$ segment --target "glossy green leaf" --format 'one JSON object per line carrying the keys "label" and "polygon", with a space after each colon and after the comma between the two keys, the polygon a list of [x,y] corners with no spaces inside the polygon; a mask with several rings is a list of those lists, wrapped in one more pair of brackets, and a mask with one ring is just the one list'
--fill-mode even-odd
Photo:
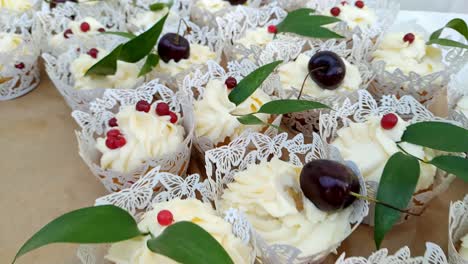
{"label": "glossy green leaf", "polygon": [[207,232],[199,226],[191,222],[181,221],[183,222],[178,222],[166,228],[160,236],[151,239],[147,241],[147,245],[150,250],[154,252],[168,257],[180,263],[189,264],[204,264],[208,263],[225,264],[233,264],[233,262],[228,254],[222,246]]}
{"label": "glossy green leaf", "polygon": [[442,33],[446,28],[450,28],[458,32],[459,33],[468,41],[468,28],[467,23],[463,20],[459,18],[455,18],[448,22],[445,26],[431,34],[431,35],[428,42],[427,43],[428,45],[432,44],[436,44],[444,46],[449,46],[463,48],[467,49],[468,45],[452,40],[441,38],[440,37]]}
{"label": "glossy green leaf", "polygon": [[124,44],[120,53],[119,60],[131,63],[135,63],[146,57],[154,48],[159,38],[168,15],[166,15],[148,30],[134,38]]}
{"label": "glossy green leaf", "polygon": [[430,122],[421,122],[409,125],[403,135],[402,140],[403,141],[426,147],[438,150],[453,152],[468,152],[468,130],[449,123],[432,121]]}
{"label": "glossy green leaf", "polygon": [[[397,208],[406,208],[410,202],[418,181],[420,172],[420,168],[418,160],[411,156],[406,155],[400,152],[396,152],[386,163],[379,185],[377,195],[377,200],[387,203]],[[380,204],[376,204],[374,220],[375,221],[374,234],[374,238],[377,248],[380,248],[381,243],[383,240],[386,233],[390,231],[392,227],[400,218],[401,213],[393,209],[384,206]]]}
{"label": "glossy green leaf", "polygon": [[43,246],[54,243],[77,243],[81,244],[92,243],[112,243],[127,240],[141,235],[136,222],[132,216],[126,211],[118,207],[111,205],[98,206],[85,208],[70,212],[59,217],[45,226],[35,234],[24,244],[16,255],[15,259],[26,253]]}
{"label": "glossy green leaf", "polygon": [[238,85],[233,89],[229,95],[229,99],[233,104],[239,105],[253,94],[256,90],[268,77],[274,70],[278,65],[282,63],[282,61],[276,61],[274,62],[260,67],[248,75],[238,83]]}
{"label": "glossy green leaf", "polygon": [[328,106],[318,102],[303,100],[287,99],[282,100],[277,100],[269,102],[263,105],[258,111],[258,113],[277,114],[285,114],[305,111],[310,110],[326,108],[330,109]]}
{"label": "glossy green leaf", "polygon": [[158,11],[164,9],[167,5],[164,3],[153,3],[155,4],[151,4],[149,7],[150,10],[153,11]]}
{"label": "glossy green leaf", "polygon": [[144,75],[152,71],[154,67],[156,67],[158,64],[160,59],[158,55],[153,53],[150,53],[147,57],[145,63],[140,71],[139,76],[139,77]]}
{"label": "glossy green leaf", "polygon": [[116,73],[117,69],[117,60],[120,55],[122,48],[122,44],[118,46],[114,49],[114,50],[102,59],[95,64],[87,71],[85,75],[112,75]]}
{"label": "glossy green leaf", "polygon": [[305,8],[302,8],[297,10],[290,12],[287,16],[282,22],[277,25],[278,32],[286,32],[293,33],[308,37],[319,38],[343,38],[342,36],[334,32],[327,28],[321,26],[335,23],[341,21],[336,17],[317,15],[313,15],[314,10]]}
{"label": "glossy green leaf", "polygon": [[130,39],[132,39],[136,37],[136,35],[132,33],[128,32],[124,32],[110,31],[106,31],[101,33],[104,34],[115,35]]}
{"label": "glossy green leaf", "polygon": [[241,124],[248,125],[263,125],[264,123],[263,121],[254,115],[252,114],[248,114],[250,115],[246,115],[238,117],[237,119]]}
{"label": "glossy green leaf", "polygon": [[462,157],[456,156],[452,156],[449,155],[445,156],[440,156],[436,157],[432,160],[429,163],[435,166],[440,169],[445,171],[451,174],[455,175],[465,181],[468,182],[468,159]]}

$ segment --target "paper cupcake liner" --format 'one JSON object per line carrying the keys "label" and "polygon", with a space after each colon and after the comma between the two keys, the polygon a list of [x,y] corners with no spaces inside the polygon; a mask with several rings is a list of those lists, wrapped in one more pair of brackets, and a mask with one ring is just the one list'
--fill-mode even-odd
{"label": "paper cupcake liner", "polygon": [[[80,54],[84,54],[91,48],[100,47],[109,51],[113,50],[116,46],[125,41],[125,39],[117,36],[105,35],[106,36],[97,37],[91,42],[77,44],[78,46],[70,46],[67,51],[59,55],[56,55],[45,53],[41,56],[43,57],[46,71],[49,77],[57,89],[64,98],[66,102],[72,110],[85,110],[89,107],[89,103],[95,99],[101,97],[106,89],[110,89],[112,87],[105,87],[87,90],[74,88],[75,81],[70,71],[70,66],[72,62],[80,56]],[[148,79],[148,75],[137,80],[133,87],[141,85],[144,81]],[[143,61],[136,63],[141,67]]]}
{"label": "paper cupcake liner", "polygon": [[468,259],[464,259],[459,253],[458,250],[461,238],[468,234],[468,194],[463,201],[452,202],[450,206],[449,218],[448,255],[449,259],[449,263],[454,264],[468,264]]}
{"label": "paper cupcake liner", "polygon": [[[72,115],[80,127],[81,131],[76,131],[77,138],[81,156],[92,172],[102,183],[109,192],[114,192],[129,187],[151,169],[158,166],[161,167],[161,171],[172,173],[183,176],[188,168],[194,131],[194,120],[192,110],[190,105],[186,104],[187,101],[173,92],[168,88],[160,84],[158,80],[154,80],[134,90],[107,90],[102,97],[97,99],[91,103],[89,108],[85,111],[74,111]],[[129,173],[123,173],[109,169],[103,169],[100,165],[100,158],[101,154],[96,148],[96,138],[105,134],[108,127],[108,122],[122,106],[134,105],[140,100],[145,100],[149,102],[158,101],[166,102],[173,111],[182,113],[183,120],[183,126],[185,130],[185,136],[184,140],[173,153],[166,154],[161,157],[147,159],[144,163]]]}
{"label": "paper cupcake liner", "polygon": [[[361,195],[367,195],[366,188],[362,177],[356,167],[353,163],[343,161],[338,151],[329,145],[320,138],[318,134],[314,134],[312,143],[308,144],[304,142],[304,138],[301,133],[288,141],[288,133],[283,133],[276,136],[272,137],[257,133],[245,133],[244,135],[233,140],[229,145],[211,150],[206,152],[206,166],[207,174],[214,187],[215,201],[219,201],[227,184],[234,181],[234,176],[237,172],[245,170],[248,165],[258,163],[263,160],[268,160],[273,157],[277,157],[281,159],[297,166],[303,166],[305,163],[315,159],[330,159],[345,163],[353,169],[357,174],[359,178],[361,186]],[[314,255],[301,255],[301,250],[289,245],[270,245],[266,243],[262,237],[254,231],[255,239],[257,248],[261,257],[261,263],[279,263],[283,264],[294,263],[318,263],[337,248],[340,244],[332,245],[327,249]],[[352,205],[353,211],[350,216],[349,222],[352,226],[350,233],[343,237],[343,240],[354,231],[368,212],[368,205],[366,201],[360,200],[356,200]]]}
{"label": "paper cupcake liner", "polygon": [[[369,92],[362,90],[358,92],[358,101],[347,100],[339,107],[334,108],[333,112],[321,114],[319,119],[320,131],[320,135],[329,142],[333,141],[337,136],[337,132],[340,128],[348,126],[351,121],[360,123],[366,121],[368,117],[376,115],[379,116],[389,113],[396,113],[402,118],[410,123],[414,123],[426,121],[430,121],[451,122],[435,116],[414,98],[410,96],[404,96],[398,99],[393,95],[384,96],[380,101],[376,101]],[[432,199],[436,197],[447,189],[455,177],[437,168],[434,182],[428,189],[419,191],[413,195],[412,199],[408,207],[409,211],[416,214],[422,213]],[[370,197],[376,197],[378,186],[378,182],[368,180],[366,183]],[[375,208],[375,204],[371,204],[369,216],[363,222],[373,226],[373,212]],[[400,222],[404,221],[410,216],[406,214],[402,214]]]}
{"label": "paper cupcake liner", "polygon": [[[143,213],[152,209],[152,205],[174,199],[193,199],[200,198],[203,202],[212,206],[211,201],[213,194],[208,180],[202,181],[200,175],[195,174],[184,177],[165,172],[158,166],[147,173],[137,181],[130,187],[119,192],[115,193],[96,199],[95,206],[111,204],[125,209],[139,221]],[[252,246],[252,260],[255,259],[255,252],[251,234],[251,227],[242,214],[232,209],[225,212],[218,212],[220,216],[232,225],[232,231],[234,235],[242,240],[243,242]],[[103,260],[106,254],[108,249],[107,245],[96,246],[92,245],[81,245],[77,253],[78,263],[85,264],[102,264],[110,262]]]}
{"label": "paper cupcake liner", "polygon": [[122,13],[120,4],[116,1],[98,1],[90,3],[82,3],[66,2],[57,6],[51,10],[45,10],[37,13],[37,18],[39,26],[42,32],[41,46],[44,52],[50,53],[56,55],[67,51],[71,45],[77,45],[84,42],[92,42],[94,37],[100,33],[88,33],[85,35],[70,35],[68,39],[62,41],[62,43],[52,43],[54,35],[63,35],[65,30],[69,29],[71,22],[81,21],[86,18],[93,18],[101,24],[106,31],[126,31],[125,18]]}
{"label": "paper cupcake liner", "polygon": [[468,90],[465,85],[466,81],[466,77],[468,73],[468,67],[464,67],[461,71],[454,76],[452,78],[448,85],[447,92],[447,98],[448,112],[449,118],[456,121],[460,123],[463,127],[468,129],[468,117],[461,110],[457,109],[457,105],[462,98],[468,95]]}
{"label": "paper cupcake liner", "polygon": [[[179,86],[182,92],[191,100],[190,104],[193,105],[194,102],[202,99],[205,92],[205,87],[210,80],[217,79],[224,81],[229,77],[235,77],[238,81],[242,79],[253,71],[259,67],[252,62],[246,59],[241,61],[234,61],[228,62],[228,70],[225,69],[215,61],[209,61],[204,65],[202,70],[197,70],[186,75],[181,85]],[[209,139],[205,137],[198,137],[195,132],[195,138],[194,145],[203,157],[206,151],[227,144],[236,138],[229,138],[223,142],[213,142]],[[267,94],[275,99],[284,97],[280,94],[278,79],[271,75],[262,85],[259,89],[261,89]],[[269,122],[274,125],[279,126],[281,123],[282,115],[275,115],[270,118]],[[275,128],[265,126],[263,133],[267,135],[274,136],[277,134],[277,129]]]}
{"label": "paper cupcake liner", "polygon": [[28,24],[28,18],[24,16],[22,17],[16,17],[13,15],[2,11],[0,14],[0,32],[10,34],[16,34],[23,41],[14,50],[6,52],[0,52],[0,101],[11,100],[26,94],[38,86],[40,79],[40,70],[38,66],[38,59],[40,51],[37,46],[37,42],[33,34],[30,33],[32,24]]}
{"label": "paper cupcake liner", "polygon": [[[369,90],[375,97],[380,98],[388,94],[393,94],[399,97],[406,95],[411,95],[421,103],[429,107],[435,97],[444,96],[444,91],[447,87],[451,76],[461,69],[468,59],[468,50],[454,47],[436,46],[442,50],[443,56],[443,64],[446,66],[444,70],[425,75],[420,75],[414,72],[406,73],[398,69],[392,72],[385,70],[385,61],[376,61],[372,63],[376,74],[375,81],[370,85]],[[423,35],[427,40],[430,34],[414,21],[408,21],[407,23],[397,24],[391,27],[388,32],[416,32]],[[372,54],[377,48],[379,43],[383,40],[384,34],[379,37],[373,50],[370,50],[369,59],[372,60]]]}
{"label": "paper cupcake liner", "polygon": [[334,264],[380,264],[403,263],[425,263],[444,264],[448,264],[447,259],[443,251],[439,245],[427,241],[426,246],[426,250],[423,256],[419,256],[411,257],[411,252],[409,247],[407,246],[400,248],[394,255],[390,254],[388,249],[384,248],[372,253],[369,257],[354,256],[346,258],[346,254],[344,252]]}

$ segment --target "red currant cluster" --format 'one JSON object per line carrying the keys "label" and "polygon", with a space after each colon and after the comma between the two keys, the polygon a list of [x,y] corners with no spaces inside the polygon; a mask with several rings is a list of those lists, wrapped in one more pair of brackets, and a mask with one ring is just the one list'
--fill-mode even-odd
{"label": "red currant cluster", "polygon": [[[336,17],[340,15],[341,11],[342,10],[338,7],[332,7],[330,11],[331,14]],[[355,6],[362,9],[365,5],[363,1],[358,0],[358,1],[355,2]],[[348,2],[347,1],[343,1],[342,0],[341,5],[343,5],[343,6],[348,4]]]}
{"label": "red currant cluster", "polygon": [[[82,22],[80,26],[80,30],[85,33],[91,30],[91,27],[89,23],[87,22]],[[67,39],[71,36],[69,35],[73,35],[73,31],[70,29],[66,29],[63,34],[64,38]],[[99,28],[97,31],[102,33],[106,31],[104,28]]]}
{"label": "red currant cluster", "polygon": [[112,129],[107,132],[106,146],[110,149],[117,149],[122,147],[125,146],[126,142],[126,141],[125,137],[121,134],[120,130],[116,129]]}
{"label": "red currant cluster", "polygon": [[[169,105],[166,103],[162,102],[157,104],[155,111],[157,115],[162,116],[170,116],[170,122],[174,124],[178,122],[178,118],[177,114],[171,111],[170,110]],[[150,111],[151,105],[148,101],[141,100],[137,103],[136,107],[136,111],[144,112],[148,113]]]}

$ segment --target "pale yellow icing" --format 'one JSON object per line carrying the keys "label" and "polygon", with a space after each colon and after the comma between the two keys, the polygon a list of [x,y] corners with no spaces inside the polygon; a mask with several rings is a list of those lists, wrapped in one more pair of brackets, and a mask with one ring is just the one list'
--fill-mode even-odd
{"label": "pale yellow icing", "polygon": [[[362,27],[366,28],[370,27],[376,23],[377,17],[374,11],[366,6],[359,8],[352,4],[347,4],[343,5],[339,5],[338,8],[340,8],[340,14],[336,17],[341,20],[346,22],[349,28],[352,30],[357,27]],[[328,10],[328,15],[332,16],[331,12]]]}
{"label": "pale yellow icing", "polygon": [[156,68],[156,72],[167,74],[173,76],[191,69],[194,66],[198,65],[203,64],[210,60],[217,60],[217,54],[211,51],[209,47],[203,45],[195,44],[190,44],[190,55],[188,59],[183,59],[178,62],[171,60],[167,63],[161,60]]}
{"label": "pale yellow icing", "polygon": [[[69,26],[68,24],[69,29],[73,32],[73,35],[70,34],[70,37],[77,38],[83,40],[91,38],[97,34],[100,34],[99,29],[105,28],[100,22],[95,19],[91,17],[86,17],[78,21],[70,21]],[[67,40],[64,35],[64,31],[60,33],[55,35],[50,38],[49,43],[54,47],[58,47],[62,45],[66,45],[63,43]],[[90,26],[90,30],[86,32],[83,32],[80,27],[83,22],[87,22]]]}
{"label": "pale yellow icing", "polygon": [[28,10],[32,8],[34,3],[28,0],[0,0],[0,9],[3,8],[12,10],[17,11],[21,11],[23,12]]}
{"label": "pale yellow icing", "polygon": [[234,42],[241,44],[246,47],[248,48],[253,45],[254,46],[264,47],[273,40],[274,36],[274,34],[268,32],[267,28],[265,27],[258,27],[260,28],[248,29],[247,29],[244,35],[239,39]]}

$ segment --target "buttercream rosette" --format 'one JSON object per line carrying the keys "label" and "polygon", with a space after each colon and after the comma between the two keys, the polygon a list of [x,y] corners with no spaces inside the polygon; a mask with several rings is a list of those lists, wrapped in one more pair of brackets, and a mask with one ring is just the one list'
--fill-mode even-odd
{"label": "buttercream rosette", "polygon": [[[358,101],[345,100],[341,106],[328,113],[322,113],[319,118],[319,128],[321,136],[334,146],[338,148],[344,158],[354,161],[361,171],[369,190],[371,196],[376,196],[380,178],[387,160],[401,148],[422,160],[428,161],[442,153],[438,151],[404,142],[397,145],[408,125],[419,122],[428,121],[451,122],[435,116],[414,98],[410,96],[404,96],[398,99],[393,95],[384,96],[380,101],[376,101],[369,92],[362,90],[358,92]],[[422,213],[431,200],[447,189],[455,177],[431,165],[420,162],[420,175],[415,192],[408,207],[409,212],[416,214]],[[398,118],[396,125],[390,129],[384,129],[381,124],[382,115],[394,113]],[[373,226],[373,219],[375,204],[371,204],[369,215],[364,222]],[[404,221],[410,216],[402,213],[401,220]]]}
{"label": "buttercream rosette", "polygon": [[[142,232],[149,233],[153,236],[158,236],[166,228],[156,221],[158,213],[162,210],[169,210],[173,216],[174,223],[181,221],[190,221],[200,226],[213,236],[227,252],[235,264],[253,264],[255,259],[255,250],[250,225],[241,213],[232,209],[223,212],[212,207],[211,200],[213,196],[208,180],[202,181],[200,175],[194,174],[183,177],[161,171],[158,166],[147,173],[133,185],[121,191],[97,199],[95,206],[111,204],[127,210],[139,222],[138,227]],[[161,263],[178,263],[161,255],[153,253],[147,248],[146,242],[151,236],[147,235],[109,245],[96,246],[92,245],[83,245],[79,247],[77,254],[79,263],[86,264],[96,264],[113,263],[119,264],[128,263],[140,264]]]}
{"label": "buttercream rosette", "polygon": [[[258,111],[261,106],[266,103],[282,97],[280,96],[278,79],[271,75],[249,98],[237,106],[230,101],[228,97],[230,90],[225,83],[229,77],[235,78],[239,82],[246,76],[258,68],[256,64],[248,60],[228,62],[228,71],[214,61],[209,61],[205,66],[206,71],[197,70],[184,77],[181,89],[192,101],[194,107],[195,127],[195,146],[199,152],[203,154],[207,150],[228,144],[246,131],[253,131],[273,135],[277,134],[277,129],[266,125],[243,125],[236,119],[241,115],[246,115]],[[259,114],[257,115],[263,122],[278,126],[281,124],[282,115],[278,115]]]}
{"label": "buttercream rosette", "polygon": [[[47,9],[37,13],[37,19],[42,33],[41,42],[43,51],[51,54],[58,55],[68,50],[72,46],[78,46],[82,43],[93,43],[97,35],[101,35],[107,31],[126,31],[125,18],[120,11],[121,7],[118,1],[95,1],[88,3],[77,3],[68,1],[59,5],[52,9]],[[82,26],[85,24],[89,26]]]}
{"label": "buttercream rosette", "polygon": [[[355,166],[351,163],[342,160],[338,151],[323,141],[314,133],[312,143],[305,143],[303,134],[299,134],[292,139],[288,139],[288,133],[283,133],[273,137],[257,133],[247,133],[225,146],[207,151],[206,156],[206,163],[207,175],[214,185],[216,208],[232,208],[237,209],[244,213],[251,224],[254,232],[258,255],[262,263],[319,263],[338,248],[341,242],[347,238],[357,227],[368,212],[367,201],[357,200],[349,207],[335,212],[325,212],[321,211],[303,195],[299,182],[299,175],[304,164],[310,161],[318,159],[328,159],[337,161],[346,165],[358,175],[360,175]],[[360,191],[362,195],[366,195],[366,189],[362,177],[358,176],[361,186]]]}
{"label": "buttercream rosette", "polygon": [[[129,90],[119,90],[111,89],[106,91],[103,96],[92,101],[87,109],[74,111],[72,115],[80,127],[80,130],[76,132],[80,155],[93,173],[102,183],[109,192],[117,191],[129,187],[153,167],[160,166],[162,171],[180,175],[184,175],[189,163],[194,130],[194,120],[191,106],[186,99],[163,85],[157,80],[153,80],[135,89]],[[164,104],[163,109],[159,109],[159,104]]]}
{"label": "buttercream rosette", "polygon": [[463,201],[452,202],[450,206],[449,219],[448,246],[448,251],[449,263],[458,264],[468,264],[468,194]]}
{"label": "buttercream rosette", "polygon": [[[465,63],[468,58],[468,52],[464,49],[452,47],[433,45],[426,45],[429,35],[423,28],[414,22],[409,21],[407,23],[394,25],[386,34],[382,34],[374,47],[369,54],[369,60],[371,60],[376,74],[376,79],[370,85],[369,89],[375,97],[379,98],[388,94],[393,94],[399,97],[406,95],[411,95],[426,106],[430,106],[437,98],[445,96],[445,91],[452,75],[459,71]],[[414,41],[410,43],[404,40],[405,35],[409,33],[414,34]]]}
{"label": "buttercream rosette", "polygon": [[23,18],[19,18],[7,13],[0,12],[0,97],[0,101],[14,99],[27,93],[37,87],[40,81],[40,72],[38,64],[38,59],[40,51],[37,40],[31,32],[30,29]]}

